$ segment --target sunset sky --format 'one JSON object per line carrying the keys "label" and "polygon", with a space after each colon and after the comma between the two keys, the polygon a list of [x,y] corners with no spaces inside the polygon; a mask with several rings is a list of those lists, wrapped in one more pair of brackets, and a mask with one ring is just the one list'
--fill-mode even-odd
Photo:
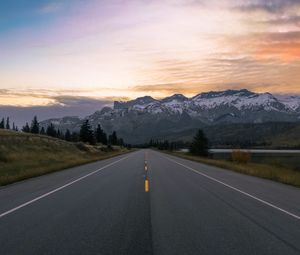
{"label": "sunset sky", "polygon": [[106,100],[134,98],[138,96],[149,95],[157,98],[181,92],[188,97],[203,91],[246,88],[253,91],[279,93],[300,94],[300,0],[129,0],[2,0],[0,4],[0,105],[12,106],[37,106],[63,104],[66,98],[90,98]]}

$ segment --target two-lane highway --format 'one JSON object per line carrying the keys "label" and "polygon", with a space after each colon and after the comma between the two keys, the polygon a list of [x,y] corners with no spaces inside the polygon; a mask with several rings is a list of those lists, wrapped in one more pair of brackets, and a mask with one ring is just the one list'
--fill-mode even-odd
{"label": "two-lane highway", "polygon": [[149,150],[140,151],[32,179],[0,188],[0,255],[23,254],[159,254],[163,255],[186,254],[300,254],[300,189],[266,180],[236,173],[197,163]]}

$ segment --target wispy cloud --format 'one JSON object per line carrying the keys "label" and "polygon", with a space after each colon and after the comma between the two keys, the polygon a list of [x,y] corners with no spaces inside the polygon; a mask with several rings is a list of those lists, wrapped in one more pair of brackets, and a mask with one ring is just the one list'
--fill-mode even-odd
{"label": "wispy cloud", "polygon": [[244,1],[246,2],[235,6],[236,9],[241,11],[248,12],[259,11],[263,11],[271,13],[278,12],[282,12],[292,8],[299,7],[300,5],[299,1],[297,0],[252,0],[248,1]]}
{"label": "wispy cloud", "polygon": [[61,2],[51,2],[49,3],[48,3],[39,8],[39,13],[44,14],[55,13],[61,10],[62,10],[63,7],[63,3]]}

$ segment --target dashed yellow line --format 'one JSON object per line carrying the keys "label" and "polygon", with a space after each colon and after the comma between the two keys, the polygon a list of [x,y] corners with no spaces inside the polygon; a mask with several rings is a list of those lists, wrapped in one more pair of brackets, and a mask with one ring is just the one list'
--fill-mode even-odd
{"label": "dashed yellow line", "polygon": [[149,190],[149,181],[147,180],[145,180],[145,192],[148,192]]}
{"label": "dashed yellow line", "polygon": [[147,171],[148,171],[147,158],[147,152],[145,152],[144,166],[145,172],[146,170],[145,187],[145,192],[149,192],[149,183]]}

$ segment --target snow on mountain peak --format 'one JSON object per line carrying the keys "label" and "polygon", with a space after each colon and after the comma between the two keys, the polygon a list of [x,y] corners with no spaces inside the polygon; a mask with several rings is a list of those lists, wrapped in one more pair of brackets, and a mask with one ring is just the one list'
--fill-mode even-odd
{"label": "snow on mountain peak", "polygon": [[295,111],[299,109],[300,109],[300,96],[296,96],[282,95],[278,95],[275,97],[287,107],[285,108],[291,109],[289,110]]}
{"label": "snow on mountain peak", "polygon": [[300,97],[296,96],[283,98],[275,97],[269,93],[255,93],[245,89],[239,90],[211,91],[209,92],[201,93],[191,98],[188,98],[181,94],[175,94],[169,97],[164,98],[160,100],[157,100],[149,96],[142,97],[126,102],[114,102],[114,110],[120,110],[124,109],[133,110],[140,112],[146,112],[155,114],[164,112],[170,114],[182,113],[186,111],[193,115],[197,115],[200,114],[201,110],[212,109],[219,107],[224,107],[235,108],[238,110],[249,110],[282,111],[293,111],[300,110]]}
{"label": "snow on mountain peak", "polygon": [[166,102],[175,101],[182,102],[186,100],[188,100],[188,98],[181,94],[175,94],[169,97],[167,97],[161,100],[162,102]]}

